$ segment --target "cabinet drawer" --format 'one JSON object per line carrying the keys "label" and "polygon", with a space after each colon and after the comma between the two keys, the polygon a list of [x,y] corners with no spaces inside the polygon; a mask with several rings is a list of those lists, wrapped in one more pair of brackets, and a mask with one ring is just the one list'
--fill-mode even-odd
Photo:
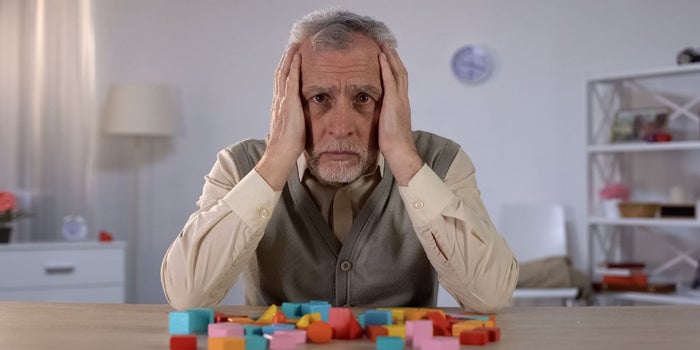
{"label": "cabinet drawer", "polygon": [[120,249],[76,249],[73,250],[6,251],[0,254],[0,289],[33,287],[64,286],[103,283],[124,283],[124,251]]}
{"label": "cabinet drawer", "polygon": [[0,300],[5,301],[30,301],[63,302],[103,303],[123,303],[125,300],[124,286],[112,286],[110,287],[75,288],[57,289],[23,290],[11,291],[0,291]]}

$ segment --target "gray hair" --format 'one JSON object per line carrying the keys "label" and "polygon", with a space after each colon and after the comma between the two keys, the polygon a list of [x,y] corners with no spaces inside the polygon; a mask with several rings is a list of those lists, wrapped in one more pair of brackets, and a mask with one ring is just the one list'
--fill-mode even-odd
{"label": "gray hair", "polygon": [[361,34],[376,42],[380,46],[387,44],[393,48],[397,48],[397,42],[393,34],[385,24],[368,16],[363,16],[344,10],[331,8],[312,12],[298,20],[293,26],[290,32],[289,44],[298,43],[310,37],[313,48],[317,47],[340,50],[348,48],[352,42],[353,38],[352,34]]}

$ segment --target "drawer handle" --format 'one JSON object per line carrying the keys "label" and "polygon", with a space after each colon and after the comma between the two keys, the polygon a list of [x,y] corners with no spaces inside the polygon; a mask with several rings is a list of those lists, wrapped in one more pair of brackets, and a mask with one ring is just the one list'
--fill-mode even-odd
{"label": "drawer handle", "polygon": [[74,265],[70,264],[56,264],[54,265],[50,265],[44,266],[45,273],[48,275],[69,274],[73,273],[75,269]]}

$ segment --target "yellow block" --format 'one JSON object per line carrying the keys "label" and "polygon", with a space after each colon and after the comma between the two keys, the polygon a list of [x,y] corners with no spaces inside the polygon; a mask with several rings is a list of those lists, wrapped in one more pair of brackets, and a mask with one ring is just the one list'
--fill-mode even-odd
{"label": "yellow block", "polygon": [[248,317],[229,317],[228,320],[228,322],[236,323],[241,324],[253,324],[255,321],[252,319]]}
{"label": "yellow block", "polygon": [[245,350],[245,338],[227,337],[221,337],[219,338],[208,338],[208,350]]}
{"label": "yellow block", "polygon": [[445,318],[445,314],[443,310],[427,308],[416,308],[414,309],[406,309],[404,313],[405,315],[405,321],[412,320],[416,320],[427,319],[427,314],[430,312],[439,312]]}
{"label": "yellow block", "polygon": [[274,316],[277,312],[278,311],[278,307],[274,304],[273,304],[268,307],[268,308],[258,320],[258,321],[263,322],[271,322]]}
{"label": "yellow block", "polygon": [[388,310],[392,312],[392,314],[393,324],[397,325],[401,325],[405,323],[405,314],[406,310],[412,310],[408,308],[379,308],[376,310]]}
{"label": "yellow block", "polygon": [[474,329],[484,327],[494,327],[494,322],[490,320],[491,321],[473,320],[465,320],[452,325],[452,336],[459,336],[462,332],[474,330]]}
{"label": "yellow block", "polygon": [[301,329],[305,329],[309,327],[310,324],[314,322],[320,321],[322,320],[320,312],[313,312],[315,313],[311,313],[303,315],[296,323],[296,327]]}
{"label": "yellow block", "polygon": [[406,329],[405,325],[384,325],[381,327],[384,327],[388,332],[388,336],[394,336],[404,338],[406,337]]}

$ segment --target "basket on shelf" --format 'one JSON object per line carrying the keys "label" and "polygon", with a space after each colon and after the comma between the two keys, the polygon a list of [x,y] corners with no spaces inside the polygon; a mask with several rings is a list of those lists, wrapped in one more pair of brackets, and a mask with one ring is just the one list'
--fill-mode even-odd
{"label": "basket on shelf", "polygon": [[660,205],[656,203],[649,203],[627,202],[622,202],[618,204],[621,217],[630,218],[651,218],[656,217],[660,208]]}

